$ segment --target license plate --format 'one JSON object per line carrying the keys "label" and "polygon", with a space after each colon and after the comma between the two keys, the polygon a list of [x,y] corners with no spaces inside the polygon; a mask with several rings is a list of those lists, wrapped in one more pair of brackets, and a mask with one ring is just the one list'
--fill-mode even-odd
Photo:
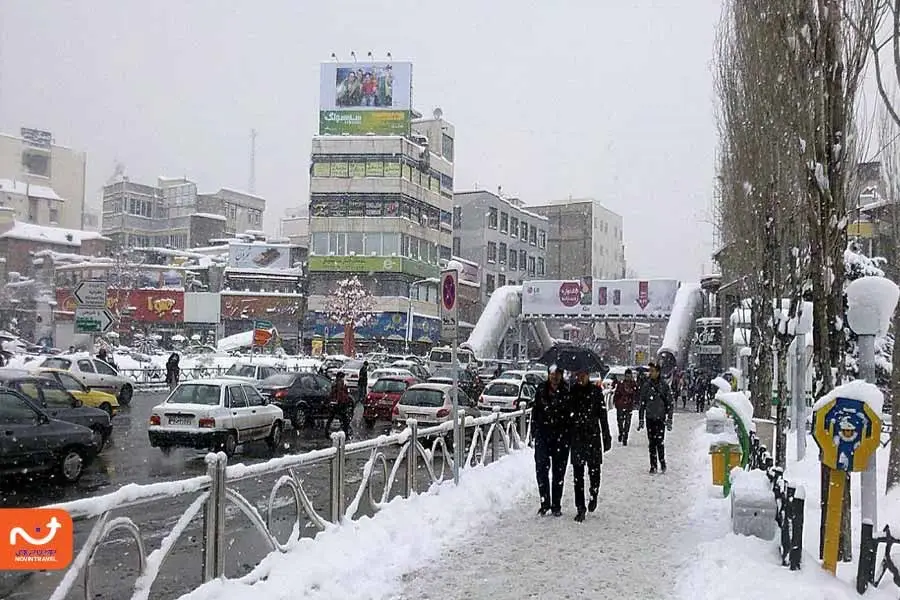
{"label": "license plate", "polygon": [[191,425],[193,421],[193,417],[183,416],[173,416],[168,418],[168,423],[171,425]]}
{"label": "license plate", "polygon": [[502,401],[492,401],[489,403],[493,406],[505,406],[509,403]]}

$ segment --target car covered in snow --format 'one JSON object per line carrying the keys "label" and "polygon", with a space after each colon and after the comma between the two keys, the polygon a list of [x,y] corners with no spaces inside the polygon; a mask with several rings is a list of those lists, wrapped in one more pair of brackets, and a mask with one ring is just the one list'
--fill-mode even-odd
{"label": "car covered in snow", "polygon": [[220,378],[227,379],[255,385],[264,380],[279,372],[276,368],[268,365],[242,361],[238,361],[228,368]]}
{"label": "car covered in snow", "polygon": [[511,411],[518,410],[520,403],[525,403],[529,408],[535,399],[535,387],[523,379],[511,379],[499,378],[489,383],[479,397],[477,405],[480,410],[490,412],[496,408],[502,411]]}
{"label": "car covered in snow", "polygon": [[176,387],[165,402],[153,408],[149,419],[148,434],[151,446],[159,448],[166,452],[175,447],[220,450],[229,456],[233,455],[239,445],[264,439],[272,451],[281,445],[284,422],[282,410],[264,398],[253,385],[231,379],[209,379],[183,382]]}
{"label": "car covered in snow", "polygon": [[130,404],[134,391],[133,383],[130,379],[119,374],[118,370],[108,363],[104,361],[85,354],[69,354],[47,357],[38,367],[46,369],[57,369],[69,372],[84,385],[90,388],[106,392],[117,397],[119,404],[126,406]]}

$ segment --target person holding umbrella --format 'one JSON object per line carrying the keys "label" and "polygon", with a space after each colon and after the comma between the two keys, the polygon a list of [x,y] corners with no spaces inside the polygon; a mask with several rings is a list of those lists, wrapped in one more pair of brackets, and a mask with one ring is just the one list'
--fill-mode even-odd
{"label": "person holding umbrella", "polygon": [[[588,369],[583,366],[575,368],[575,381],[570,388],[570,401],[572,417],[571,432],[571,459],[573,470],[576,510],[575,522],[584,522],[587,508],[591,513],[596,510],[601,479],[601,470],[604,452],[609,450],[612,444],[607,415],[602,391],[590,382]],[[585,465],[588,469],[590,501],[585,508],[585,482],[584,477]]]}
{"label": "person holding umbrella", "polygon": [[[555,516],[561,516],[561,501],[566,470],[569,459],[571,410],[568,403],[568,390],[563,378],[563,372],[554,365],[550,365],[548,380],[540,383],[535,396],[532,414],[532,425],[536,476],[541,503],[538,514],[542,516],[550,512]],[[552,484],[550,477],[552,471]]]}
{"label": "person holding umbrella", "polygon": [[661,378],[659,365],[650,362],[648,379],[641,385],[640,394],[639,421],[638,430],[642,429],[646,420],[650,459],[650,474],[657,474],[657,464],[663,474],[667,469],[664,444],[665,430],[672,431],[673,421],[674,403],[671,391],[665,380]]}

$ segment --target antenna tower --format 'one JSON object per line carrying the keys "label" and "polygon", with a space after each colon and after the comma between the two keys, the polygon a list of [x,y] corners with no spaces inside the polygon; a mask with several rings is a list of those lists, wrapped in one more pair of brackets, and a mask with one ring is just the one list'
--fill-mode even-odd
{"label": "antenna tower", "polygon": [[250,170],[248,191],[252,194],[255,194],[256,178],[255,168],[256,158],[256,144],[257,132],[255,129],[251,129],[250,136],[251,145],[250,156]]}

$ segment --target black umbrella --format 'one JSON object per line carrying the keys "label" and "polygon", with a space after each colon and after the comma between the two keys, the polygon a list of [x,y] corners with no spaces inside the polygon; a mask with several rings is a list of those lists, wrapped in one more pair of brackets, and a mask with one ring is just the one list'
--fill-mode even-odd
{"label": "black umbrella", "polygon": [[572,372],[597,372],[604,374],[608,369],[598,354],[589,348],[566,345],[554,345],[541,356],[537,362],[548,366],[553,365],[560,369]]}

